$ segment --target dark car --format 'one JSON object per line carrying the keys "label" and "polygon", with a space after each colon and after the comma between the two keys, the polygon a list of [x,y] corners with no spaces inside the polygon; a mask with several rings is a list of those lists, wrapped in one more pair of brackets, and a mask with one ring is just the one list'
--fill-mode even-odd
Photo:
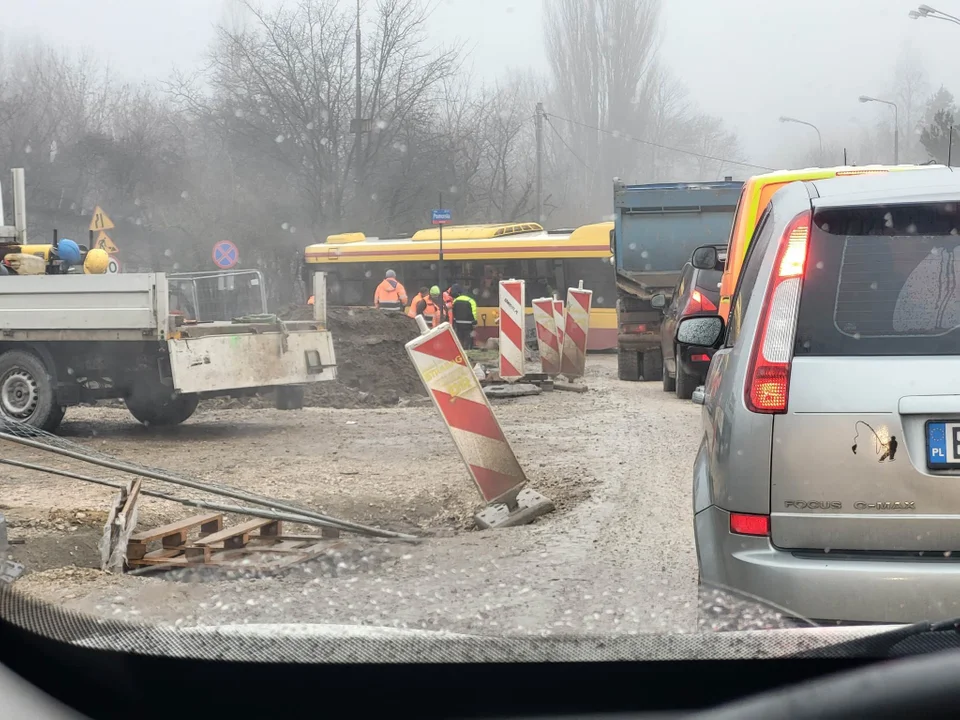
{"label": "dark car", "polygon": [[[683,268],[677,285],[668,304],[665,295],[657,295],[652,298],[652,306],[663,308],[664,318],[661,327],[662,368],[663,390],[667,392],[675,391],[679,399],[690,399],[696,387],[703,384],[713,355],[713,349],[687,346],[680,348],[675,344],[676,328],[681,319],[694,316],[717,315],[720,297],[720,287],[726,256],[726,246],[705,246],[695,251],[713,250],[707,254],[715,258],[710,264],[713,269],[698,269],[691,260]],[[701,267],[704,262],[696,262]]]}

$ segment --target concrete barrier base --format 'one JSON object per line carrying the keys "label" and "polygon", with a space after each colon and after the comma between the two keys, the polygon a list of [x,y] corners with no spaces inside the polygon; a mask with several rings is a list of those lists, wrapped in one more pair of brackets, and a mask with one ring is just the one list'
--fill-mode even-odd
{"label": "concrete barrier base", "polygon": [[516,526],[527,524],[538,518],[555,510],[555,505],[549,498],[529,488],[524,488],[517,495],[513,503],[504,502],[492,504],[474,517],[479,528],[485,529]]}

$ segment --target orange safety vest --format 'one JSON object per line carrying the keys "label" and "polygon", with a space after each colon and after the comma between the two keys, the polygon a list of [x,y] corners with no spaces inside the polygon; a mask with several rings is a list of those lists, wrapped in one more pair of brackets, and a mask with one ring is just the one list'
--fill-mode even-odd
{"label": "orange safety vest", "polygon": [[408,308],[407,313],[409,317],[414,318],[417,314],[417,308],[420,301],[427,299],[419,293],[413,298]]}
{"label": "orange safety vest", "polygon": [[402,284],[394,278],[385,278],[378,286],[375,293],[374,302],[375,307],[379,307],[382,304],[398,305],[402,308],[406,304],[407,298],[406,292]]}
{"label": "orange safety vest", "polygon": [[422,314],[430,327],[436,327],[442,322],[443,314],[441,309],[430,296],[418,302],[425,302],[425,307],[422,312]]}

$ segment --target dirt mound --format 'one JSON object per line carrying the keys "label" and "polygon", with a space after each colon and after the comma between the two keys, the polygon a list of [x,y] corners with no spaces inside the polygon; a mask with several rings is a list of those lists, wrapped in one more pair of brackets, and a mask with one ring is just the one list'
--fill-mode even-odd
{"label": "dirt mound", "polygon": [[[371,308],[328,308],[327,325],[332,334],[337,364],[338,380],[319,383],[306,387],[304,402],[306,406],[342,408],[381,407],[396,406],[402,397],[426,395],[422,384],[403,346],[419,333],[415,321],[401,313],[382,312]],[[264,396],[214,399],[201,404],[206,409],[261,408],[275,407],[273,393]],[[310,320],[313,311],[312,307],[290,306],[278,314],[283,320]]]}

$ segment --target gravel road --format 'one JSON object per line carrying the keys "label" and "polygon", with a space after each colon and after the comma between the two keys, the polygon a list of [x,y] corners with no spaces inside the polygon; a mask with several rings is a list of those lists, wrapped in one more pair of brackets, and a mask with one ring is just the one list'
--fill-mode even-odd
{"label": "gravel road", "polygon": [[[586,395],[556,392],[496,404],[496,412],[535,488],[558,502],[558,511],[527,527],[482,531],[468,529],[478,498],[433,408],[428,405],[376,410],[229,410],[201,413],[180,428],[160,434],[135,426],[122,410],[92,408],[71,412],[63,431],[73,439],[112,454],[308,503],[324,512],[426,536],[419,544],[346,539],[325,556],[273,577],[249,577],[234,571],[116,577],[97,572],[90,542],[98,534],[109,492],[20,470],[0,479],[0,506],[11,521],[10,536],[26,538],[14,551],[32,570],[15,587],[86,612],[164,623],[193,624],[308,622],[436,629],[479,634],[689,632],[696,626],[696,563],[691,524],[690,471],[700,432],[699,407],[663,393],[659,383],[617,382],[614,356],[596,355],[589,358]],[[141,527],[190,514],[170,503],[149,500],[141,510]],[[16,457],[37,461],[37,456],[23,451]]]}

